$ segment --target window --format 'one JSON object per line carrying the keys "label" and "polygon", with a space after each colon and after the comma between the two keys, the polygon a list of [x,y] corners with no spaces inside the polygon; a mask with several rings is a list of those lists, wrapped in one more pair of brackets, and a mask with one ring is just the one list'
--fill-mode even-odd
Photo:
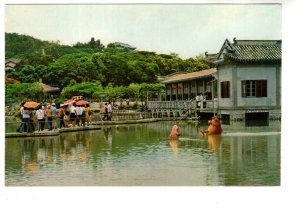
{"label": "window", "polygon": [[221,98],[230,98],[230,82],[228,81],[225,81],[221,82]]}
{"label": "window", "polygon": [[243,80],[242,83],[242,97],[267,97],[267,80]]}

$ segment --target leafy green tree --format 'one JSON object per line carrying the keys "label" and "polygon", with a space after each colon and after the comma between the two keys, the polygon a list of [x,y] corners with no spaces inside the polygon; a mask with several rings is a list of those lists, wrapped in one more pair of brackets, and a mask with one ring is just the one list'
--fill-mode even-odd
{"label": "leafy green tree", "polygon": [[95,93],[98,94],[101,92],[103,92],[102,86],[96,83],[88,82],[84,82],[80,83],[76,83],[73,85],[65,87],[60,94],[66,98],[70,98],[73,96],[82,96],[85,98],[91,98],[95,97]]}
{"label": "leafy green tree", "polygon": [[38,80],[38,76],[36,72],[35,71],[35,67],[30,65],[24,65],[20,71],[14,71],[8,72],[6,76],[20,81],[24,83],[30,83],[37,82]]}
{"label": "leafy green tree", "polygon": [[12,97],[17,100],[30,101],[34,101],[39,102],[44,96],[43,88],[42,87],[40,83],[36,82],[34,83],[27,83],[11,84],[7,84],[5,87],[5,95],[9,97]]}

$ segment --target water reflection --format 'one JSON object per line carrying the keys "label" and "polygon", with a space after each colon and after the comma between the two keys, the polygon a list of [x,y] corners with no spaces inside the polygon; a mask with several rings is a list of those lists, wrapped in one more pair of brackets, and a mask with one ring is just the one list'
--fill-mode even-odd
{"label": "water reflection", "polygon": [[111,150],[112,148],[112,127],[104,127],[103,130],[104,135],[106,144],[107,144],[109,149]]}
{"label": "water reflection", "polygon": [[245,127],[238,123],[223,126],[225,131],[222,136],[212,135],[205,137],[200,137],[198,123],[178,121],[181,132],[179,140],[169,141],[169,133],[174,121],[166,122],[134,125],[106,126],[101,130],[65,133],[55,137],[14,139],[6,139],[5,154],[5,173],[6,185],[280,185],[280,134],[276,134],[280,127],[272,122],[268,127]]}
{"label": "water reflection", "polygon": [[25,139],[27,140],[18,140],[18,143],[21,149],[22,153],[22,163],[24,171],[32,175],[36,174],[38,170],[37,157],[35,149],[35,144],[34,140],[29,140]]}
{"label": "water reflection", "polygon": [[217,152],[219,149],[221,144],[222,138],[222,136],[220,135],[208,135],[208,143],[209,149],[213,151],[213,152]]}
{"label": "water reflection", "polygon": [[169,144],[174,154],[177,155],[178,154],[179,140],[169,140]]}

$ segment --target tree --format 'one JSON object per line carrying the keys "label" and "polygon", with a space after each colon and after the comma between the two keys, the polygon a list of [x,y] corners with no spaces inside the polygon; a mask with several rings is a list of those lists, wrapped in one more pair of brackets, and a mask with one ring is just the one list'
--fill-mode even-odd
{"label": "tree", "polygon": [[80,83],[76,83],[73,85],[65,87],[60,94],[66,98],[70,98],[73,96],[82,96],[86,98],[91,98],[95,97],[95,94],[98,94],[104,91],[102,88],[102,86],[98,84],[90,82],[84,82]]}
{"label": "tree", "polygon": [[13,84],[9,84],[5,85],[5,96],[8,97],[12,97],[17,100],[21,100],[26,101],[24,100],[33,101],[37,101],[37,102],[43,98],[44,94],[43,89],[41,84],[37,82],[33,83],[25,83]]}

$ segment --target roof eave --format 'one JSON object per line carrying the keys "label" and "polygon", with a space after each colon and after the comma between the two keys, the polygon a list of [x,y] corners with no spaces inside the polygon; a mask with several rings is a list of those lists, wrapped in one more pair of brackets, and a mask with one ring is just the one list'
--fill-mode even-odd
{"label": "roof eave", "polygon": [[161,82],[165,84],[172,83],[183,82],[199,79],[206,78],[211,76],[212,78],[214,73],[211,74],[209,74],[201,76],[189,78],[180,79],[176,80],[166,81]]}

